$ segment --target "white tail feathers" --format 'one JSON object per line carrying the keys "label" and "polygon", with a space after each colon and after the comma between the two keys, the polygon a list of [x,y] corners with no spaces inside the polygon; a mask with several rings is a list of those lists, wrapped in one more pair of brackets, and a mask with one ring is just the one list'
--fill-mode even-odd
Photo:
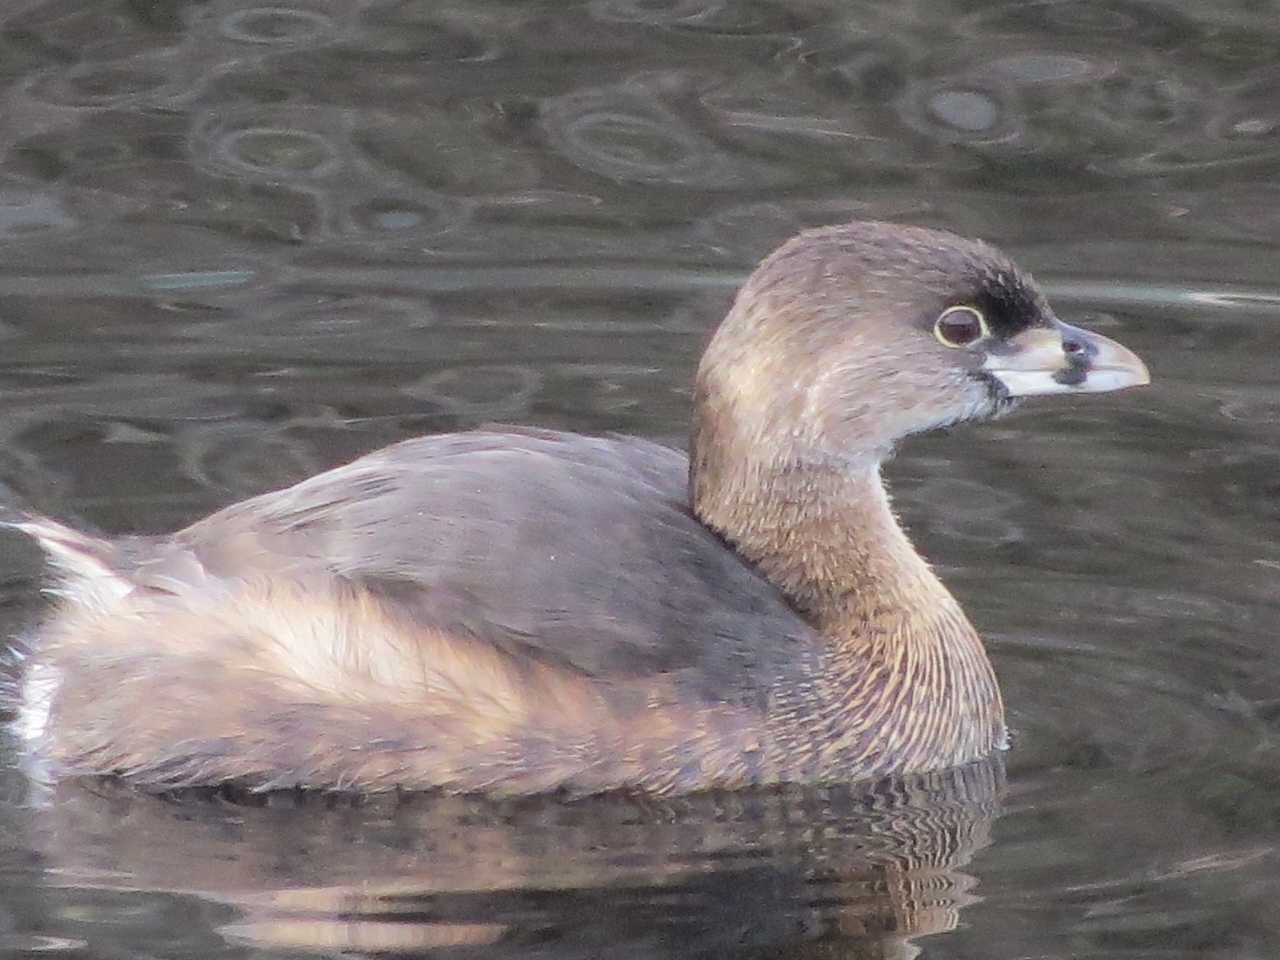
{"label": "white tail feathers", "polygon": [[30,536],[41,546],[60,575],[60,583],[55,592],[75,602],[100,608],[113,605],[133,590],[133,585],[115,566],[117,550],[111,542],[78,531],[71,527],[37,514],[24,514],[1,522]]}

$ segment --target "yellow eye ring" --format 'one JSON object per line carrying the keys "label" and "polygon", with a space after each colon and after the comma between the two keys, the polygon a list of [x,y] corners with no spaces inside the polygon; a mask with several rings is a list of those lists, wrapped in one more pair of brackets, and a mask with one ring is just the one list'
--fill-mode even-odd
{"label": "yellow eye ring", "polygon": [[985,316],[977,308],[967,305],[956,305],[948,308],[941,313],[935,322],[933,332],[938,341],[945,346],[952,348],[963,348],[990,336],[990,330]]}

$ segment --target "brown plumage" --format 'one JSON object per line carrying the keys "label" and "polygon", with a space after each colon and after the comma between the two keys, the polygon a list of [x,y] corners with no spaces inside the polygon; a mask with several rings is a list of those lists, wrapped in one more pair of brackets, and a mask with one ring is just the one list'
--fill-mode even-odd
{"label": "brown plumage", "polygon": [[235,504],[169,537],[99,540],[33,514],[11,522],[43,544],[62,574],[62,602],[31,642],[18,728],[49,775],[112,774],[159,786],[232,782],[253,789],[284,787],[588,792],[623,787],[665,792],[753,783],[826,781],[945,768],[981,757],[1005,743],[1002,707],[993,672],[974,628],[898,527],[879,476],[879,462],[909,433],[1001,412],[1020,395],[1108,390],[1147,382],[1142,362],[1115,342],[1062,324],[1027,280],[998,251],[939,231],[860,222],[802,233],[753,272],[708,348],[697,377],[690,458],[640,439],[601,439],[520,428],[407,440],[287,489]]}

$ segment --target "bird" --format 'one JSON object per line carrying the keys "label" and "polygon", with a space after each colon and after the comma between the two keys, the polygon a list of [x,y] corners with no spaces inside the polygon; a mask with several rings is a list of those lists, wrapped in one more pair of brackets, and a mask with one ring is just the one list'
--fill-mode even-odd
{"label": "bird", "polygon": [[410,438],[289,486],[232,504],[171,535],[104,537],[29,511],[3,519],[43,547],[55,574],[54,609],[22,640],[14,724],[29,768],[42,778],[111,777],[152,790],[207,786],[243,789],[581,795],[619,790],[658,795],[774,784],[848,782],[950,769],[990,756],[1008,745],[1001,691],[977,630],[897,521],[880,466],[909,435],[1004,414],[1025,397],[1105,392],[1150,382],[1140,357],[1112,339],[1062,322],[1030,278],[997,248],[941,230],[883,222],[856,222],[806,229],[766,257],[748,277],[706,347],[695,375],[688,454],[642,438],[580,435],[522,425]]}

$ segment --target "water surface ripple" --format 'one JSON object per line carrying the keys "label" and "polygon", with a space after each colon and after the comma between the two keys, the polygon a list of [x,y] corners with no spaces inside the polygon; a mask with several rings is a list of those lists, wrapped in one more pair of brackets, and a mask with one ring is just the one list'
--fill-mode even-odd
{"label": "water surface ripple", "polygon": [[[758,791],[659,802],[616,797],[495,804],[477,799],[148,796],[104,784],[68,784],[52,797],[33,794],[5,746],[0,774],[0,950],[64,955],[225,957],[335,953],[591,957],[1266,957],[1279,953],[1280,605],[1280,25],[1266,4],[1175,0],[598,0],[553,4],[492,0],[27,0],[0,13],[0,495],[116,532],[169,530],[231,500],[282,484],[405,436],[502,421],[684,441],[692,367],[707,333],[752,263],[807,225],[868,217],[945,227],[1001,244],[1037,275],[1063,317],[1114,334],[1148,360],[1156,382],[1144,392],[1035,405],[996,423],[912,439],[888,469],[899,512],[989,641],[1008,701],[1015,742],[1004,763],[873,788]],[[11,635],[41,610],[39,560],[26,542],[0,540],[0,617]]]}

